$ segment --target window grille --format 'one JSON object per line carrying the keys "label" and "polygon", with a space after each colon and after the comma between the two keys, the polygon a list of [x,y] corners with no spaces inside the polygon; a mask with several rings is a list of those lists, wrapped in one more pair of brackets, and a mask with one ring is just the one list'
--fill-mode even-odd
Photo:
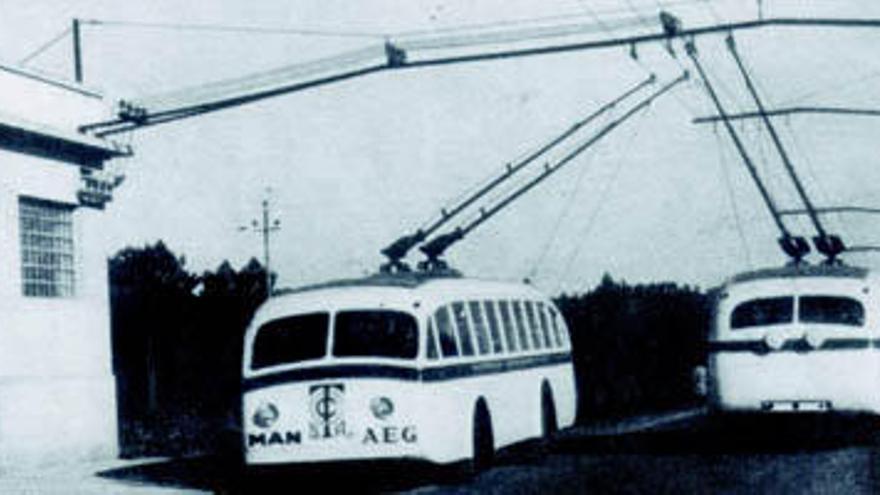
{"label": "window grille", "polygon": [[72,206],[27,198],[19,198],[19,209],[23,295],[35,297],[73,297],[75,281],[73,237]]}

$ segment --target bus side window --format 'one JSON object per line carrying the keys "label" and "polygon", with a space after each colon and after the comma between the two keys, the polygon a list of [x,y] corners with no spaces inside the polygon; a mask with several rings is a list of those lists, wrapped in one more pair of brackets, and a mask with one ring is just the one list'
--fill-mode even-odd
{"label": "bus side window", "polygon": [[550,319],[553,330],[556,337],[562,344],[562,346],[567,347],[569,346],[569,344],[567,332],[564,331],[557,322],[558,315],[556,310],[553,307],[549,308],[550,315]]}
{"label": "bus side window", "polygon": [[515,352],[518,347],[510,313],[509,302],[507,301],[499,301],[499,309],[507,343],[508,345],[508,351]]}
{"label": "bus side window", "polygon": [[532,301],[525,301],[524,304],[526,319],[529,329],[531,333],[535,349],[541,349],[547,345],[538,327],[535,317],[533,305]]}
{"label": "bus side window", "polygon": [[477,341],[479,354],[482,355],[489,353],[489,347],[487,331],[480,304],[476,301],[470,301],[468,305],[473,324],[474,331]]}
{"label": "bus side window", "polygon": [[451,325],[449,314],[445,306],[438,309],[435,313],[435,319],[437,326],[438,337],[441,351],[444,357],[454,357],[458,355],[458,349]]}
{"label": "bus side window", "polygon": [[427,358],[433,360],[437,359],[439,354],[438,353],[437,345],[434,334],[433,326],[433,319],[429,319],[427,327],[426,338],[427,342],[426,343],[427,348],[426,350]]}
{"label": "bus side window", "polygon": [[544,304],[538,301],[537,306],[537,311],[541,329],[549,346],[558,348],[562,346],[562,344],[557,333],[550,331],[547,320],[547,316]]}
{"label": "bus side window", "polygon": [[455,322],[458,332],[462,356],[470,356],[474,355],[471,333],[469,327],[467,317],[465,313],[464,303],[460,302],[454,302],[452,306]]}
{"label": "bus side window", "polygon": [[495,354],[503,352],[503,347],[499,327],[499,323],[493,305],[493,301],[484,301],[483,303],[486,317],[487,317],[492,344],[492,349]]}
{"label": "bus side window", "polygon": [[512,304],[515,324],[516,322],[517,333],[522,350],[529,350],[530,347],[529,342],[529,338],[526,333],[525,324],[524,326],[521,302],[519,301],[513,301]]}

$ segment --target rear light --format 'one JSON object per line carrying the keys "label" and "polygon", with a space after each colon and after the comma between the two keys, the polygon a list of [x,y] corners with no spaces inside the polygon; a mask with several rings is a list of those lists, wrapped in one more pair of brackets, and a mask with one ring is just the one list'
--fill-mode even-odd
{"label": "rear light", "polygon": [[823,336],[818,335],[814,333],[808,333],[804,336],[804,340],[812,349],[818,349],[822,347],[824,343],[825,339]]}
{"label": "rear light", "polygon": [[780,350],[783,346],[786,340],[786,337],[777,333],[769,333],[764,337],[764,341],[767,347],[771,350]]}

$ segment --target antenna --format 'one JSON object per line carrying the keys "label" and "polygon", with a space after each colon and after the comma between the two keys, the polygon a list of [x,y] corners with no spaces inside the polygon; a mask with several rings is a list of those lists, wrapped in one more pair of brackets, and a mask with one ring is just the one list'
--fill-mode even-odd
{"label": "antenna", "polygon": [[253,219],[250,226],[242,226],[237,230],[242,231],[251,230],[262,235],[263,259],[265,272],[266,296],[270,297],[272,293],[272,274],[270,266],[270,236],[281,228],[279,219],[270,220],[270,209],[269,196],[271,193],[271,188],[266,188],[266,197],[261,201],[262,211],[261,220]]}
{"label": "antenna", "polygon": [[713,87],[698,59],[697,50],[693,38],[685,42],[685,51],[692,61],[704,83],[705,88],[734,144],[758,189],[768,210],[781,233],[781,237],[778,240],[780,247],[792,260],[795,264],[799,264],[805,255],[809,253],[810,249],[809,245],[803,237],[791,235],[782,220],[780,213],[760,178],[754,165],[732,124]]}
{"label": "antenna", "polygon": [[564,141],[586,125],[613,108],[622,101],[646,86],[655,82],[657,78],[652,74],[646,79],[632,87],[615,99],[607,103],[583,119],[575,123],[568,129],[543,146],[517,162],[507,164],[503,172],[450,209],[442,209],[440,217],[424,229],[419,229],[414,233],[402,236],[380,251],[389,261],[380,268],[384,272],[403,271],[409,271],[409,267],[401,261],[413,247],[423,242],[432,234],[465,209],[502,183],[506,181],[523,168]]}
{"label": "antenna", "polygon": [[688,78],[688,72],[684,73],[644,99],[625,113],[608,124],[587,140],[554,164],[547,163],[544,170],[539,175],[522,185],[497,203],[487,208],[481,208],[478,217],[465,225],[456,228],[450,232],[438,236],[418,248],[427,256],[427,260],[421,263],[420,267],[427,270],[442,270],[448,268],[447,264],[440,258],[447,249],[456,242],[462,239],[470,232],[548,177],[556,172],[632,116],[647,107],[657,98]]}
{"label": "antenna", "polygon": [[840,253],[846,249],[839,236],[827,234],[821,223],[815,208],[809,198],[779,137],[773,124],[767,115],[765,108],[737,51],[735,41],[731,33],[726,39],[727,47],[732,55],[751,95],[758,109],[761,119],[764,123],[780,156],[788,174],[796,189],[817,232],[817,236],[813,240],[815,249],[826,256],[826,263],[833,264]]}

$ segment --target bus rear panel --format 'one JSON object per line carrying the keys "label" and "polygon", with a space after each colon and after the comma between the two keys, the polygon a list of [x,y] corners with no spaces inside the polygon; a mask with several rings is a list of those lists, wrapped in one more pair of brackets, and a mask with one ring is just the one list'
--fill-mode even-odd
{"label": "bus rear panel", "polygon": [[880,342],[876,333],[875,300],[869,280],[854,276],[824,277],[781,277],[753,280],[727,287],[717,308],[713,333],[709,344],[710,404],[720,411],[780,413],[880,412],[880,388],[876,385],[880,376]]}
{"label": "bus rear panel", "polygon": [[570,426],[575,420],[576,394],[568,329],[552,303],[530,288],[517,285],[459,279],[427,279],[405,286],[374,286],[361,282],[301,291],[269,300],[257,313],[245,338],[242,408],[244,460],[250,466],[313,462],[416,458],[442,464],[476,457],[478,432],[490,431],[491,450]]}

